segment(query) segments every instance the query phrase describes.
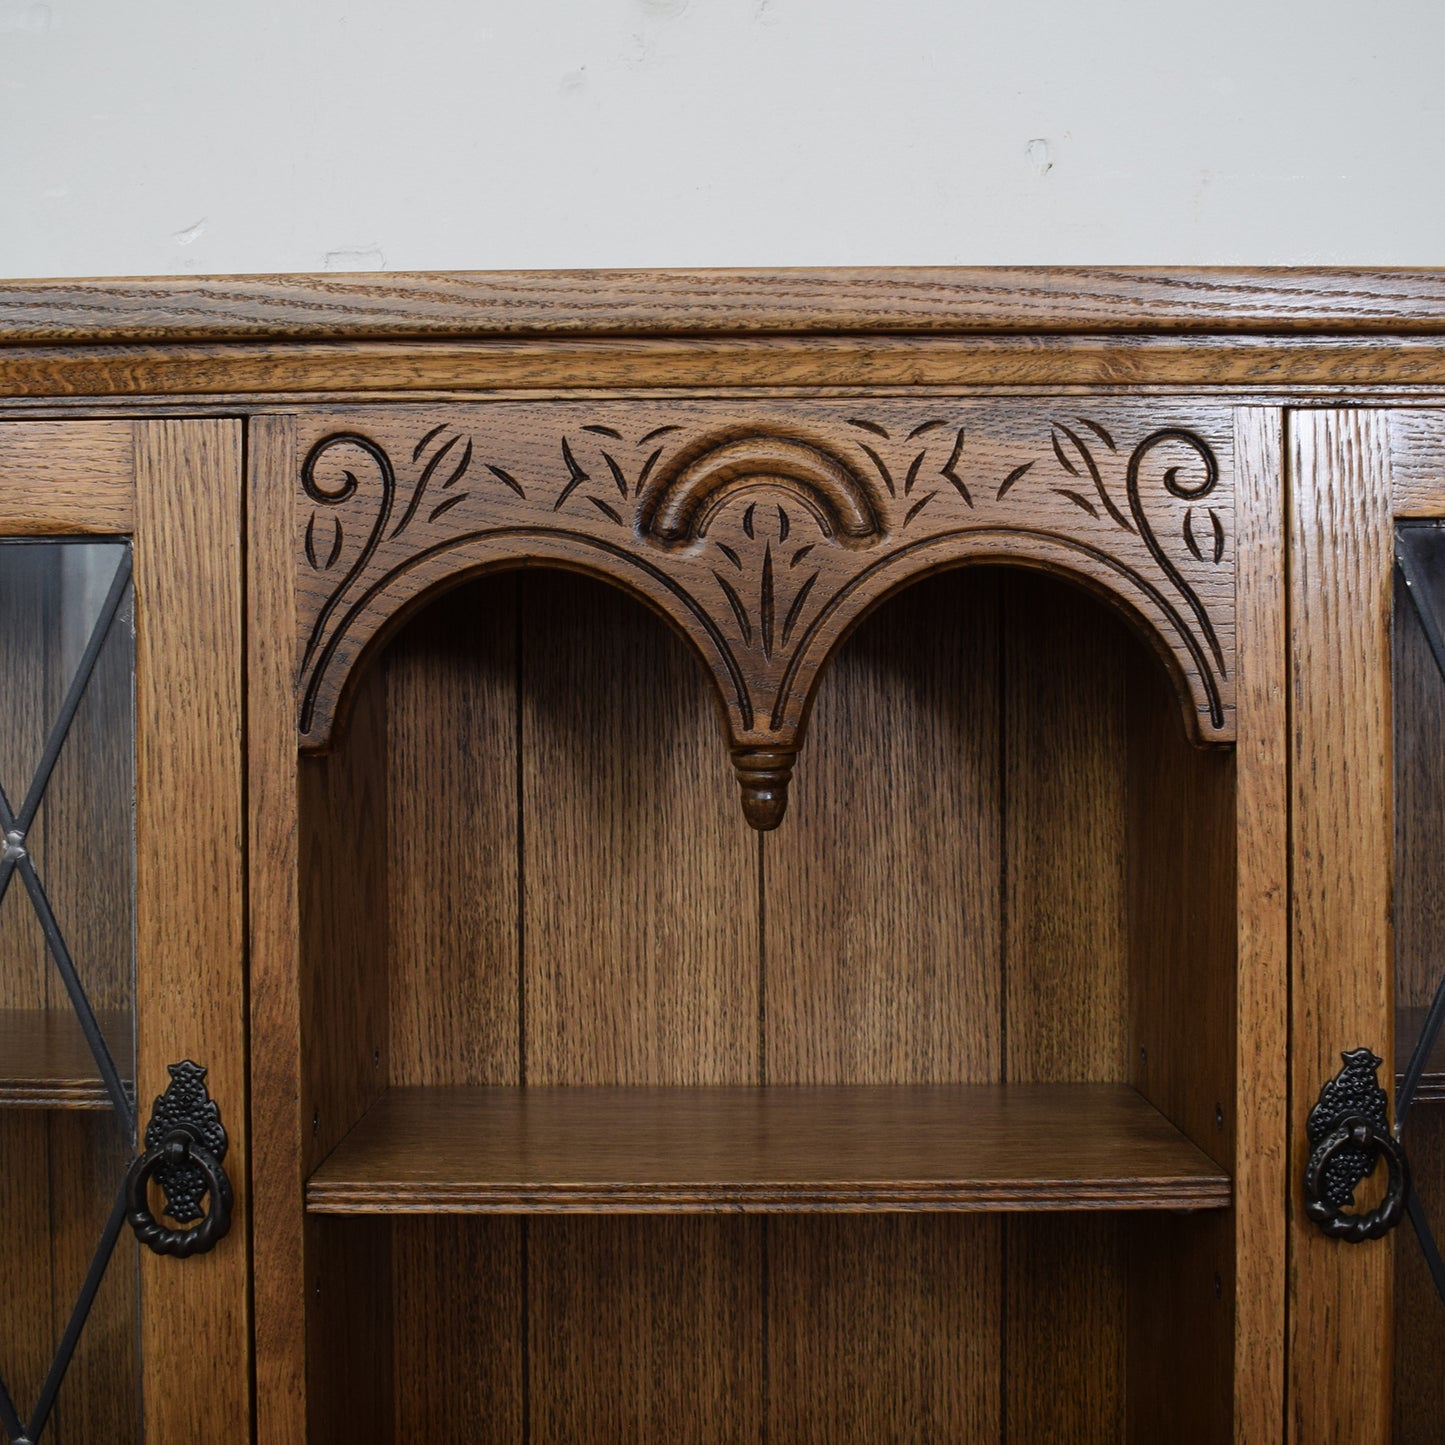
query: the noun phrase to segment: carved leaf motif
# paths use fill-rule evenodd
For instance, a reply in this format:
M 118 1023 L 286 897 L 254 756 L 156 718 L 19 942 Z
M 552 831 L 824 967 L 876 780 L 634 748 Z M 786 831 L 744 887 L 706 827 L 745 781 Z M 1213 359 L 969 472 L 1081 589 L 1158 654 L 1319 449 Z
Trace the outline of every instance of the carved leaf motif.
M 1114 502 L 1105 485 L 1093 450 L 1074 429 L 1062 422 L 1055 422 L 1052 428 L 1051 437 L 1054 454 L 1062 467 L 1070 476 L 1089 479 L 1099 504 L 1114 522 L 1128 532 L 1134 528 Z M 1098 509 L 1079 492 L 1071 489 L 1057 488 L 1058 492 L 1094 516 L 1098 516 Z M 1081 423 L 1114 450 L 1112 436 L 1097 424 L 1080 419 Z

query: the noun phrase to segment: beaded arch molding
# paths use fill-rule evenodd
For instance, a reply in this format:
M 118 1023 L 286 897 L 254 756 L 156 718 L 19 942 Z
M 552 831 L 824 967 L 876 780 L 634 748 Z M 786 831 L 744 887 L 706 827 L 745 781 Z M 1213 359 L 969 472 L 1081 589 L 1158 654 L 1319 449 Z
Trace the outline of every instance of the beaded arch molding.
M 921 576 L 971 562 L 1012 562 L 1065 575 L 1121 606 L 1168 664 L 1192 737 L 1201 744 L 1233 742 L 1235 617 L 1232 419 L 1227 407 L 1085 400 L 1074 415 L 1024 400 L 882 399 L 490 402 L 313 414 L 297 420 L 298 726 L 303 751 L 329 748 L 350 675 L 368 651 L 426 596 L 484 571 L 535 565 L 577 570 L 616 583 L 659 613 L 696 648 L 715 684 L 747 821 L 760 830 L 778 826 L 815 688 L 830 655 L 873 606 Z

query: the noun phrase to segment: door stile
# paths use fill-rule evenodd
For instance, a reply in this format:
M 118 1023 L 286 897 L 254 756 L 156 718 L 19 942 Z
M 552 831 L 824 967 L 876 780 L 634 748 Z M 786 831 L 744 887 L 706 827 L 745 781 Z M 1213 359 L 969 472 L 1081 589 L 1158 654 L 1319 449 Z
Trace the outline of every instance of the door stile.
M 155 1097 L 169 1084 L 168 1066 L 188 1058 L 207 1069 L 206 1084 L 230 1139 L 225 1165 L 235 1197 L 231 1234 L 211 1252 L 180 1260 L 142 1250 L 142 1360 L 146 1439 L 157 1443 L 247 1438 L 252 1428 L 248 1251 L 248 1160 L 244 900 L 241 556 L 243 423 L 229 419 L 169 419 L 134 423 L 136 493 L 134 547 L 137 632 L 137 1113 L 142 1132 Z
M 1305 1217 L 1302 1194 L 1309 1143 L 1305 1122 L 1322 1086 L 1339 1072 L 1341 1051 L 1367 1046 L 1383 1059 L 1393 1060 L 1393 797 L 1390 636 L 1393 529 L 1389 413 L 1365 409 L 1292 412 L 1289 417 L 1290 523 L 1292 968 L 1290 1078 L 1289 1440 L 1296 1445 L 1389 1445 L 1391 1425 L 1393 1252 L 1387 1240 L 1354 1245 L 1327 1237 Z

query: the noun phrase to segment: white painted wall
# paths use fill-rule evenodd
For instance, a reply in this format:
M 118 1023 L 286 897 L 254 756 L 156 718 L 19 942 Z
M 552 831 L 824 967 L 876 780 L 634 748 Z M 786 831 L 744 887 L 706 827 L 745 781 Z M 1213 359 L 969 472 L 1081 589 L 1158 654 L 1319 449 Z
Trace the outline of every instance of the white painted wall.
M 922 263 L 1445 264 L 1445 2 L 1436 0 L 667 0 L 0 0 L 0 276 L 391 269 Z

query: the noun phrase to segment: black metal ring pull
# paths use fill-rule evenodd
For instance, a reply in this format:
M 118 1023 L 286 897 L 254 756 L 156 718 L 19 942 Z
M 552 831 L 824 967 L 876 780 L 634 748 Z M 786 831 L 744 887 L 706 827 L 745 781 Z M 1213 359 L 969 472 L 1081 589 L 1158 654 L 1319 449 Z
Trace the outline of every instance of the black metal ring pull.
M 126 1218 L 142 1243 L 156 1253 L 186 1258 L 213 1248 L 230 1230 L 233 1194 L 223 1163 L 229 1143 L 216 1103 L 210 1098 L 204 1082 L 207 1069 L 187 1060 L 168 1066 L 172 1081 L 164 1093 L 156 1098 L 144 1138 L 145 1151 L 130 1165 L 125 1182 Z M 160 1223 L 149 1205 L 149 1187 L 154 1180 L 166 1197 L 163 1214 L 182 1225 L 199 1222 L 191 1228 L 170 1228 Z
M 1304 1175 L 1306 1214 L 1328 1236 L 1351 1244 L 1380 1238 L 1399 1224 L 1406 1210 L 1411 1178 L 1404 1150 L 1388 1124 L 1389 1099 L 1377 1078 L 1382 1058 L 1364 1047 L 1342 1053 L 1343 1068 L 1324 1085 L 1306 1123 L 1312 1149 Z M 1386 1198 L 1375 1208 L 1358 1214 L 1345 1212 L 1354 1204 L 1354 1193 L 1359 1184 L 1374 1171 L 1383 1153 L 1389 1169 Z
M 1347 1117 L 1313 1148 L 1305 1174 L 1306 1213 L 1329 1236 L 1353 1243 L 1379 1238 L 1397 1226 L 1403 1218 L 1409 1186 L 1409 1167 L 1403 1150 L 1390 1132 L 1369 1119 L 1356 1115 Z M 1366 1151 L 1384 1156 L 1388 1167 L 1388 1184 L 1385 1197 L 1379 1205 L 1363 1214 L 1348 1214 L 1328 1197 L 1327 1180 L 1333 1163 L 1348 1151 Z
M 230 1183 L 222 1164 L 184 1127 L 177 1127 L 157 1146 L 149 1149 L 131 1163 L 126 1180 L 127 1220 L 142 1243 L 156 1253 L 184 1257 L 208 1251 L 230 1230 L 233 1199 Z M 199 1169 L 205 1178 L 210 1205 L 199 1226 L 174 1230 L 163 1225 L 155 1218 L 148 1201 L 148 1189 L 151 1179 L 161 1168 L 180 1169 L 189 1165 Z

